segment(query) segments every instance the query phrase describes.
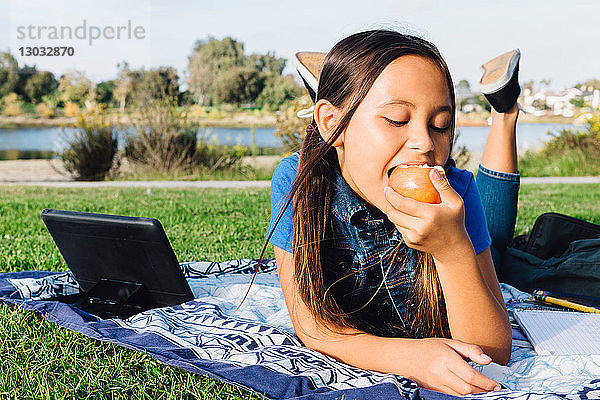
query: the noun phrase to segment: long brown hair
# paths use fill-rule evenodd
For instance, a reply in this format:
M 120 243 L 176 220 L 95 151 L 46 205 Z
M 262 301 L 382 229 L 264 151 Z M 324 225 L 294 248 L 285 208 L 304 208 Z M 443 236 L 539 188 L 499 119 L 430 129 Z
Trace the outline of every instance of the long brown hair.
M 326 285 L 323 272 L 322 254 L 326 249 L 327 231 L 334 192 L 333 180 L 338 166 L 338 159 L 332 144 L 346 128 L 356 110 L 376 79 L 388 64 L 400 57 L 407 55 L 418 55 L 433 61 L 440 69 L 446 78 L 451 101 L 453 116 L 455 109 L 453 84 L 447 65 L 434 45 L 423 39 L 389 30 L 372 30 L 354 34 L 338 42 L 326 55 L 319 80 L 316 100 L 324 99 L 345 112 L 328 140 L 324 142 L 314 120 L 308 125 L 301 153 L 296 177 L 285 203 L 267 238 L 268 242 L 285 209 L 293 199 L 293 226 L 294 280 L 301 298 L 318 321 L 330 323 L 334 326 L 359 328 L 363 326 L 353 313 L 343 312 Z M 421 337 L 450 337 L 449 329 L 442 290 L 432 256 L 418 251 L 414 290 L 416 297 L 414 324 L 404 332 L 406 336 Z M 455 131 L 453 118 L 450 132 Z M 258 261 L 262 260 L 267 242 Z

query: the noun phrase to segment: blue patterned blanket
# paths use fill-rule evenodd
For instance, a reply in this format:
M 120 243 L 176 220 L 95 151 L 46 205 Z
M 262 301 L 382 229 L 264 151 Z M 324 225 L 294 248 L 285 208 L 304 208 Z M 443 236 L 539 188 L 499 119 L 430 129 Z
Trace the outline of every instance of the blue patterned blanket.
M 378 399 L 440 399 L 453 397 L 419 388 L 410 380 L 397 376 L 358 369 L 302 346 L 295 336 L 279 284 L 274 260 L 267 261 L 258 275 L 247 299 L 232 318 L 227 318 L 238 305 L 248 287 L 249 275 L 256 265 L 255 260 L 243 259 L 234 261 L 185 263 L 181 265 L 196 300 L 176 306 L 146 311 L 124 320 L 112 319 L 102 320 L 68 305 L 53 300 L 56 296 L 78 293 L 79 287 L 69 272 L 28 271 L 0 274 L 0 301 L 38 312 L 57 324 L 96 339 L 112 342 L 134 350 L 144 352 L 166 364 L 180 367 L 194 373 L 208 375 L 261 394 L 270 399 L 341 399 Z M 530 348 L 513 347 L 511 362 L 505 367 L 493 364 L 478 369 L 509 388 L 500 392 L 471 395 L 464 398 L 491 399 L 600 399 L 600 355 L 578 356 L 539 356 Z M 502 283 L 502 290 L 506 301 L 519 301 L 528 295 Z

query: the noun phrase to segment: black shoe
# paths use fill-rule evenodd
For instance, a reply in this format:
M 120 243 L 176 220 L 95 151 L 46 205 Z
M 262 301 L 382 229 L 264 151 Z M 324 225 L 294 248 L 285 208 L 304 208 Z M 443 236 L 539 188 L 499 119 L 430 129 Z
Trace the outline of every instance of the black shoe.
M 298 52 L 295 56 L 295 62 L 296 68 L 312 100 L 315 102 L 316 98 L 316 94 L 318 86 L 318 82 L 324 59 L 326 54 L 319 52 Z
M 515 49 L 499 56 L 484 64 L 482 68 L 484 72 L 480 82 L 480 89 L 493 108 L 499 113 L 503 113 L 511 109 L 516 103 L 521 90 L 518 80 L 518 75 L 520 55 L 519 49 Z

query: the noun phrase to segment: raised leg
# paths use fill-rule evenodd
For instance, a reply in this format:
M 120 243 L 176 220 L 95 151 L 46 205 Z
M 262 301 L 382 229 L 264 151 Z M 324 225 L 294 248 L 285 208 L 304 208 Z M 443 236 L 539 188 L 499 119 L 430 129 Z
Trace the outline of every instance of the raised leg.
M 519 111 L 516 104 L 506 113 L 497 113 L 492 110 L 492 122 L 477 175 L 476 180 L 484 208 L 488 227 L 492 240 L 492 255 L 497 272 L 501 267 L 504 253 L 509 242 L 513 237 L 517 213 L 518 193 L 520 185 L 520 175 L 518 171 L 518 164 L 516 138 L 516 124 Z

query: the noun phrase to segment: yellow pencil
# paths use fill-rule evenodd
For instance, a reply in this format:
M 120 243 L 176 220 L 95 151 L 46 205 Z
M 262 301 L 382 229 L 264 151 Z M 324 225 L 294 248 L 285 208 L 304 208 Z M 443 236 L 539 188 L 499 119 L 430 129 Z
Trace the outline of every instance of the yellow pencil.
M 588 306 L 575 303 L 570 301 L 552 297 L 548 296 L 549 292 L 542 290 L 535 290 L 532 295 L 535 300 L 545 303 L 557 305 L 579 311 L 583 312 L 592 313 L 600 313 L 600 309 Z

